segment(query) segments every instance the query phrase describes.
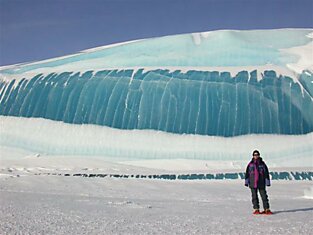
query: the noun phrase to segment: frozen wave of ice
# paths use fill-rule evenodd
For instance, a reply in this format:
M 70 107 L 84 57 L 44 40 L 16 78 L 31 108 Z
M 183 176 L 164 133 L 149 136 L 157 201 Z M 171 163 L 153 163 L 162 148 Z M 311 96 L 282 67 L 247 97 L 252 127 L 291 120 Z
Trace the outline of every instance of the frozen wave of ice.
M 260 148 L 275 159 L 282 155 L 293 160 L 297 164 L 303 164 L 298 159 L 307 159 L 312 156 L 313 110 L 312 29 L 282 29 L 278 30 L 257 30 L 245 31 L 225 30 L 172 36 L 141 40 L 96 48 L 72 55 L 36 62 L 0 67 L 0 84 L 1 146 L 29 150 L 35 153 L 86 155 L 101 155 L 139 159 L 167 158 L 202 159 L 238 159 L 250 149 Z M 33 119 L 26 119 L 23 117 L 48 119 L 53 121 Z M 55 122 L 62 121 L 71 125 Z M 235 138 L 221 138 L 239 136 Z
M 250 72 L 243 70 L 233 77 L 227 72 L 189 70 L 185 72 L 178 70 L 172 72 L 164 69 L 148 70 L 105 70 L 97 72 L 91 71 L 82 74 L 69 72 L 57 73 L 52 73 L 46 76 L 39 74 L 30 79 L 14 80 L 10 82 L 0 82 L 0 115 L 28 117 L 37 117 L 77 124 L 91 124 L 102 125 L 122 129 L 150 129 L 182 134 L 196 134 L 228 137 L 249 134 L 305 134 L 313 131 L 313 83 L 313 74 L 308 71 L 301 74 L 297 84 L 288 76 L 279 75 L 274 71 L 266 71 L 260 76 L 256 70 Z

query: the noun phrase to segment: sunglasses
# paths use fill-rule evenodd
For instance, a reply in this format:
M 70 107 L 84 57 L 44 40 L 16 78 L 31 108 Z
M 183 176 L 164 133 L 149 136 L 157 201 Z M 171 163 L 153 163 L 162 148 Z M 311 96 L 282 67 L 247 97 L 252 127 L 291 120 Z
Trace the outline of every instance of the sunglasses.
M 259 154 L 253 154 L 253 156 L 259 156 Z

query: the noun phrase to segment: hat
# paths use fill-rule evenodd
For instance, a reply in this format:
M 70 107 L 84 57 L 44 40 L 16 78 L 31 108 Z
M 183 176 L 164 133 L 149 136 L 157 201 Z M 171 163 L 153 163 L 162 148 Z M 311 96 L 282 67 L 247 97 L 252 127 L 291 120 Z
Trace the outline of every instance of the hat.
M 252 155 L 256 154 L 260 155 L 260 152 L 258 150 L 254 150 Z

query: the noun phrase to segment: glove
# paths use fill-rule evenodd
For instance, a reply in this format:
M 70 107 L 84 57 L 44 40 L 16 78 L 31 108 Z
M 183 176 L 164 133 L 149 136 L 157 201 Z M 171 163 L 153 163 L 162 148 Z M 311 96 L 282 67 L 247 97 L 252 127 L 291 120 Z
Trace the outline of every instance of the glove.
M 248 187 L 249 183 L 249 179 L 245 179 L 245 186 Z
M 271 186 L 270 180 L 269 179 L 265 179 L 266 186 Z

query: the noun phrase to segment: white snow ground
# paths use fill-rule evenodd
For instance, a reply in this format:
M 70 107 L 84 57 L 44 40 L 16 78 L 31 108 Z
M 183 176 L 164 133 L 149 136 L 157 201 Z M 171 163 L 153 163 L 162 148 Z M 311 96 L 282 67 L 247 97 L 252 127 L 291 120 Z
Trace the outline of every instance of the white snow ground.
M 99 178 L 68 177 L 62 176 L 35 175 L 35 173 L 82 173 L 86 172 L 119 173 L 174 173 L 179 171 L 163 169 L 154 169 L 104 161 L 98 158 L 57 157 L 48 156 L 30 155 L 22 158 L 0 157 L 0 234 L 294 234 L 313 234 L 313 220 L 312 181 L 272 181 L 272 186 L 268 188 L 271 207 L 275 214 L 271 216 L 260 215 L 256 216 L 252 215 L 252 207 L 249 189 L 243 186 L 243 180 L 170 181 L 166 180 L 134 179 Z M 201 170 L 201 161 L 188 161 L 189 165 L 188 171 Z M 217 166 L 216 161 L 212 169 L 208 166 L 206 172 L 211 173 Z M 237 172 L 244 169 L 236 169 Z

